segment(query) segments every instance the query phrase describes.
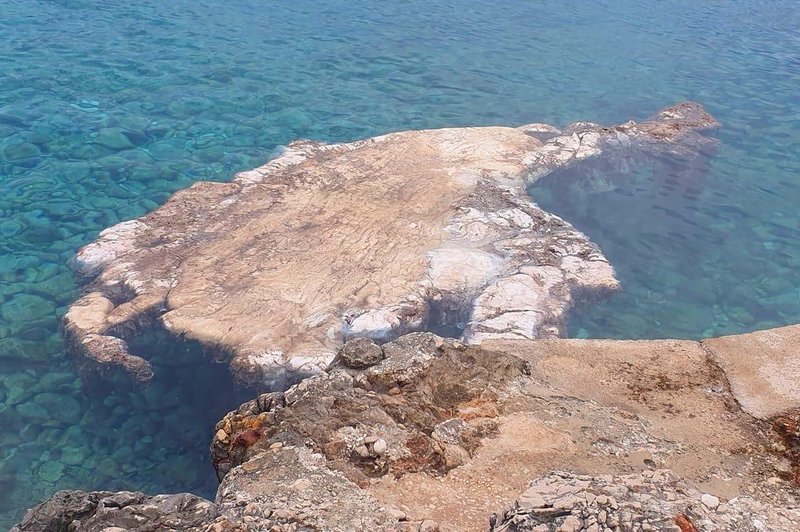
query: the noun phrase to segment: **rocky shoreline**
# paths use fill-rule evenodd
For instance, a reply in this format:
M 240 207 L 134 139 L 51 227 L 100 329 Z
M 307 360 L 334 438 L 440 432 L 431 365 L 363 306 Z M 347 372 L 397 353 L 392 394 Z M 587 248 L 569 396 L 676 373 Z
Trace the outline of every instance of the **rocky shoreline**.
M 567 222 L 539 208 L 526 193 L 526 185 L 557 169 L 591 157 L 605 156 L 620 160 L 669 154 L 690 159 L 716 143 L 701 133 L 719 125 L 698 103 L 680 103 L 643 122 L 608 127 L 578 122 L 562 131 L 548 125 L 446 129 L 394 133 L 347 144 L 329 145 L 306 141 L 291 143 L 278 158 L 227 183 L 198 183 L 174 195 L 164 206 L 141 218 L 111 227 L 77 253 L 76 271 L 90 279 L 81 298 L 69 307 L 64 324 L 67 342 L 84 373 L 104 374 L 121 370 L 144 382 L 153 377 L 149 362 L 129 350 L 128 341 L 148 326 L 159 325 L 170 334 L 195 340 L 229 359 L 230 369 L 240 383 L 261 387 L 268 380 L 277 386 L 325 369 L 345 339 L 364 336 L 384 342 L 412 331 L 454 328 L 467 344 L 494 338 L 550 338 L 564 335 L 566 313 L 577 302 L 603 296 L 619 287 L 614 271 L 597 246 Z
M 598 247 L 569 223 L 537 207 L 525 186 L 556 170 L 590 157 L 610 157 L 624 165 L 630 158 L 668 155 L 691 158 L 716 146 L 702 131 L 719 126 L 697 103 L 681 103 L 645 121 L 609 127 L 577 122 L 563 131 L 544 124 L 402 132 L 346 144 L 294 143 L 268 165 L 239 175 L 230 183 L 197 183 L 149 215 L 110 228 L 78 253 L 74 267 L 91 281 L 63 319 L 67 344 L 85 378 L 101 378 L 121 371 L 144 383 L 154 376 L 149 361 L 131 351 L 127 342 L 151 326 L 198 342 L 226 361 L 239 384 L 269 390 L 227 414 L 214 429 L 210 458 L 221 482 L 214 502 L 189 494 L 147 496 L 143 493 L 62 491 L 28 512 L 12 532 L 159 530 L 226 531 L 412 531 L 800 530 L 800 368 L 797 364 L 800 326 L 700 341 L 564 340 L 566 314 L 575 304 L 602 296 L 620 287 L 613 269 Z M 458 339 L 436 336 L 430 330 L 447 331 Z
M 428 333 L 412 333 L 380 347 L 369 340 L 348 341 L 327 373 L 307 379 L 283 392 L 264 393 L 220 420 L 210 449 L 222 482 L 213 503 L 188 494 L 149 496 L 135 493 L 62 492 L 30 511 L 13 532 L 64 530 L 194 530 L 198 531 L 269 530 L 563 530 L 797 530 L 800 525 L 800 502 L 798 498 L 800 389 L 788 385 L 800 377 L 794 360 L 800 326 L 704 341 L 498 340 L 475 347 Z M 739 374 L 753 353 L 777 362 L 760 374 Z M 788 407 L 778 412 L 744 411 L 740 405 L 776 403 Z

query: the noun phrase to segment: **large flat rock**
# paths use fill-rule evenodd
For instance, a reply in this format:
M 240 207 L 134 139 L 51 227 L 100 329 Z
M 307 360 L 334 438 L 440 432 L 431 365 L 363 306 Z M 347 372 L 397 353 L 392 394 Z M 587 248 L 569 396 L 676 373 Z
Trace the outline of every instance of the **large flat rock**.
M 151 364 L 128 349 L 127 340 L 155 321 L 173 334 L 195 340 L 229 358 L 232 371 L 241 382 L 260 385 L 284 375 L 314 373 L 328 364 L 344 340 L 361 335 L 385 341 L 411 331 L 461 325 L 465 342 L 478 343 L 491 338 L 524 339 L 556 337 L 564 334 L 566 313 L 576 299 L 597 297 L 618 288 L 613 269 L 599 249 L 566 221 L 541 210 L 526 193 L 526 185 L 555 169 L 589 157 L 666 152 L 692 158 L 710 140 L 696 132 L 718 124 L 697 104 L 683 103 L 660 112 L 650 120 L 608 128 L 581 122 L 562 132 L 550 126 L 489 127 L 400 132 L 347 144 L 331 145 L 305 141 L 291 144 L 276 159 L 227 183 L 202 182 L 174 195 L 165 205 L 146 216 L 111 227 L 79 252 L 74 263 L 79 273 L 94 279 L 64 317 L 70 351 L 79 356 L 83 367 L 106 372 L 120 367 L 142 381 L 152 377 Z
M 800 324 L 786 327 L 705 340 L 702 342 L 725 373 L 730 384 L 732 392 L 744 411 L 760 419 L 768 419 L 791 410 L 800 408 Z

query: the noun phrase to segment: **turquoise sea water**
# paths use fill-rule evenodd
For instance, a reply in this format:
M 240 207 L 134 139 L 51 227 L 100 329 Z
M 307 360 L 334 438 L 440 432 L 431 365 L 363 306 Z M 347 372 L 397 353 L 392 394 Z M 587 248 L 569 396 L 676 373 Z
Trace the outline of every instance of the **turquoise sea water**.
M 503 1 L 443 0 L 439 2 L 192 0 L 122 2 L 97 0 L 3 0 L 0 4 L 0 528 L 18 519 L 22 510 L 62 488 L 137 489 L 152 492 L 191 490 L 211 497 L 216 484 L 206 456 L 214 420 L 241 401 L 220 366 L 191 364 L 193 346 L 151 335 L 139 341 L 157 365 L 158 380 L 145 390 L 124 385 L 88 388 L 78 380 L 63 351 L 58 321 L 79 288 L 65 263 L 103 227 L 143 214 L 163 202 L 172 192 L 201 179 L 223 180 L 264 162 L 276 146 L 300 137 L 341 141 L 407 128 L 540 122 L 564 125 L 580 119 L 611 123 L 643 118 L 680 99 L 700 100 L 722 123 L 719 152 L 700 165 L 647 160 L 623 172 L 602 160 L 552 176 L 531 190 L 539 203 L 567 218 L 598 242 L 618 269 L 623 292 L 572 317 L 571 335 L 601 337 L 697 337 L 800 322 L 800 4 L 794 1 Z

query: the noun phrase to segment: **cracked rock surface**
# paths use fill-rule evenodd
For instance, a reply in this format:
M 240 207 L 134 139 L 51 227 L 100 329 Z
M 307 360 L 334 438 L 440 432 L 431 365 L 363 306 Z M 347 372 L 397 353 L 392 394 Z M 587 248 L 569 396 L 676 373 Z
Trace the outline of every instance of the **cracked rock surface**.
M 608 127 L 579 122 L 563 131 L 537 123 L 519 128 L 489 127 L 400 132 L 346 144 L 330 145 L 307 141 L 294 142 L 265 166 L 238 175 L 231 183 L 201 182 L 175 194 L 164 206 L 141 218 L 110 227 L 77 254 L 76 271 L 92 280 L 64 317 L 67 343 L 85 371 L 105 372 L 123 370 L 142 382 L 153 377 L 150 363 L 129 350 L 127 340 L 155 323 L 171 333 L 193 339 L 229 358 L 231 370 L 241 383 L 257 385 L 324 370 L 344 341 L 355 336 L 386 340 L 441 324 L 462 324 L 464 342 L 479 343 L 488 339 L 530 339 L 563 335 L 566 312 L 575 300 L 599 296 L 617 288 L 614 270 L 598 248 L 569 223 L 540 209 L 526 193 L 526 185 L 556 169 L 598 155 L 664 152 L 692 158 L 714 141 L 698 132 L 718 125 L 698 104 L 684 103 L 664 110 L 645 122 Z

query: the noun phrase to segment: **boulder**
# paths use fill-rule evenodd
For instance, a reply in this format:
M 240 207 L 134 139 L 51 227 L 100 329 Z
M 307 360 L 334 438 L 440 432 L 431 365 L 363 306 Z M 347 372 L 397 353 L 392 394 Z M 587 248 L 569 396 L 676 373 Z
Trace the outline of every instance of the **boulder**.
M 355 369 L 363 369 L 374 365 L 381 361 L 384 357 L 384 353 L 380 346 L 370 339 L 366 338 L 358 338 L 347 342 L 342 347 L 332 365 L 335 366 L 337 362 L 347 367 Z

